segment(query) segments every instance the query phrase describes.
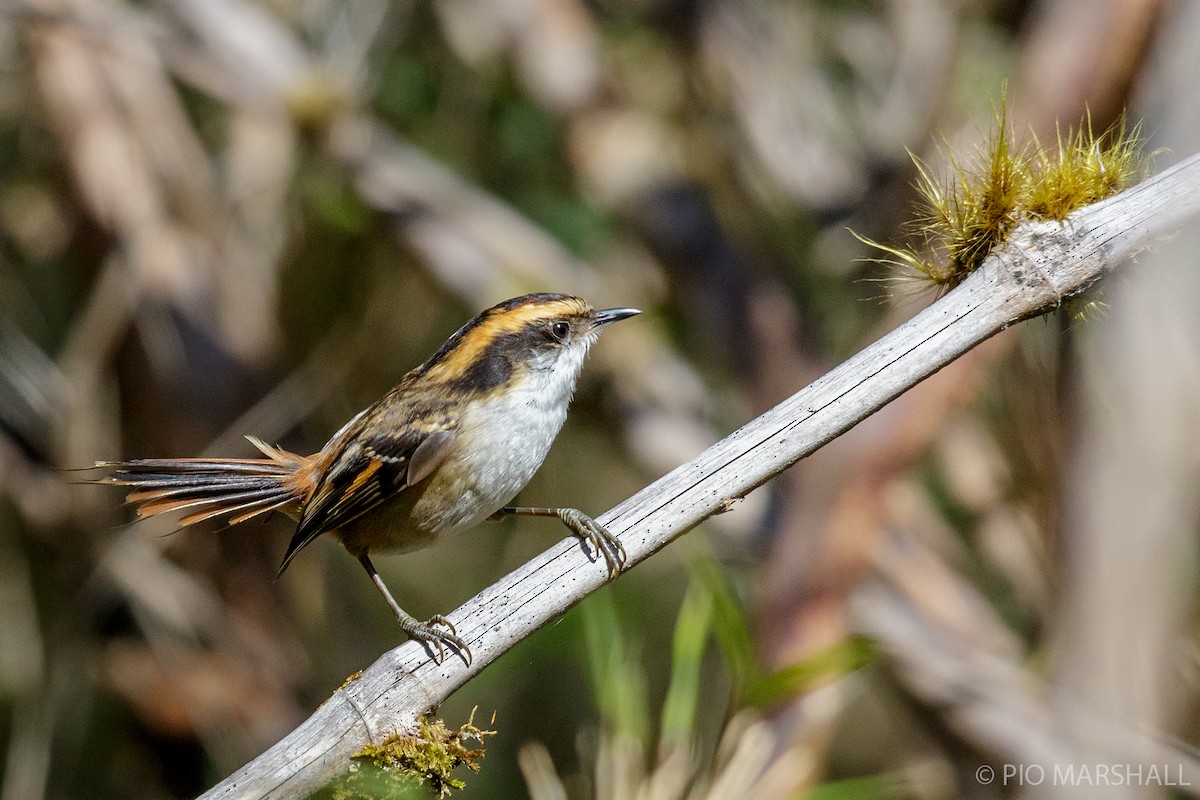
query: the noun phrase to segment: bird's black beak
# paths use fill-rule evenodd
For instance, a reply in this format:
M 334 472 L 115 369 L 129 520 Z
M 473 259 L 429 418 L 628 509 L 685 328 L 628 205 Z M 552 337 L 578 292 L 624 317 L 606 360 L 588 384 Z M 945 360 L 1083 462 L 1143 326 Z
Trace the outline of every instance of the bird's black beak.
M 595 315 L 595 326 L 599 326 L 622 320 L 642 313 L 639 309 L 629 308 L 612 308 L 608 309 L 598 310 Z

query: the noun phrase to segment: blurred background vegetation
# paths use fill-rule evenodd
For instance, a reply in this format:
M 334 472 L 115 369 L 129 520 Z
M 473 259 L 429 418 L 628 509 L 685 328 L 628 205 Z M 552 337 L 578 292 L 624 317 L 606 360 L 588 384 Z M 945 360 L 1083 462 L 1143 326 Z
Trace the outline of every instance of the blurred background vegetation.
M 144 0 L 6 0 L 0 13 L 0 800 L 191 797 L 262 751 L 401 636 L 358 566 L 330 542 L 311 548 L 275 583 L 287 521 L 217 532 L 130 521 L 117 496 L 61 471 L 116 457 L 249 453 L 243 433 L 309 453 L 479 309 L 522 291 L 562 291 L 650 312 L 607 333 L 593 354 L 565 431 L 521 501 L 603 510 L 800 387 L 930 299 L 913 285 L 895 287 L 848 228 L 879 241 L 903 242 L 915 175 L 908 150 L 939 169 L 941 141 L 963 154 L 987 137 L 1003 83 L 1014 128 L 1046 138 L 1090 112 L 1099 131 L 1128 107 L 1164 166 L 1200 146 L 1200 8 L 1190 0 Z M 440 709 L 452 729 L 471 715 L 498 731 L 461 797 L 607 798 L 740 797 L 981 797 L 1062 791 L 979 784 L 981 764 L 1154 761 L 1194 765 L 1169 742 L 1195 743 L 1200 644 L 1195 613 L 1200 317 L 1192 231 L 1142 257 L 1134 277 L 1109 286 L 1100 320 L 1031 323 L 997 337 L 516 648 Z M 563 534 L 550 522 L 492 524 L 419 553 L 379 560 L 385 579 L 414 615 L 446 612 Z

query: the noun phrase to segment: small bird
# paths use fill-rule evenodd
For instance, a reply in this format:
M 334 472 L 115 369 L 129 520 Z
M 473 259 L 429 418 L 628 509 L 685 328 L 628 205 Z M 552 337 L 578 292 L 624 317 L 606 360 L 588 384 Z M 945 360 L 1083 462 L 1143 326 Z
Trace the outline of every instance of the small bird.
M 391 595 L 369 558 L 372 552 L 410 550 L 425 546 L 441 537 L 505 515 L 555 516 L 605 559 L 610 579 L 622 570 L 626 554 L 619 540 L 587 515 L 572 508 L 519 508 L 506 505 L 530 480 L 543 461 L 562 426 L 585 356 L 603 326 L 641 313 L 635 308 L 595 309 L 579 297 L 544 293 L 515 297 L 482 312 L 452 335 L 431 358 L 405 375 L 396 387 L 348 422 L 315 454 L 304 456 L 246 437 L 267 458 L 219 458 L 143 459 L 96 463 L 111 473 L 97 482 L 132 488 L 126 496 L 140 518 L 184 510 L 181 527 L 216 518 L 232 526 L 273 511 L 295 518 L 297 525 L 279 570 L 281 575 L 299 551 L 322 534 L 331 534 L 361 563 L 409 637 L 433 645 L 440 661 L 448 644 L 470 664 L 471 651 L 442 614 L 422 622 L 405 612 Z

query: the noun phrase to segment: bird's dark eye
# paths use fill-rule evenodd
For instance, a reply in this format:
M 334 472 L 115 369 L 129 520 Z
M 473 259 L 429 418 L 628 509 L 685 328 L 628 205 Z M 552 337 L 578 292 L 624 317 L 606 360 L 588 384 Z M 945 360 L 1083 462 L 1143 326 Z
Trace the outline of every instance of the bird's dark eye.
M 570 328 L 568 323 L 564 321 L 559 321 L 553 323 L 550 327 L 550 332 L 554 339 L 561 341 L 565 339 L 569 332 Z

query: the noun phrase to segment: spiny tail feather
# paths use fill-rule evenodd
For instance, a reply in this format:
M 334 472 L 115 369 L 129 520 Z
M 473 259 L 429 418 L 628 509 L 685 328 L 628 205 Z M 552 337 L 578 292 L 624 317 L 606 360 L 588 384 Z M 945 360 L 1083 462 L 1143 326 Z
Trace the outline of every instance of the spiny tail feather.
M 295 478 L 297 471 L 307 463 L 303 457 L 271 446 L 251 437 L 246 437 L 266 455 L 268 459 L 139 459 L 122 462 L 100 462 L 95 466 L 112 470 L 111 476 L 95 482 L 132 487 L 125 500 L 135 506 L 139 518 L 185 510 L 191 510 L 178 521 L 183 526 L 226 516 L 227 525 L 235 525 L 262 514 L 296 505 L 304 498 Z

